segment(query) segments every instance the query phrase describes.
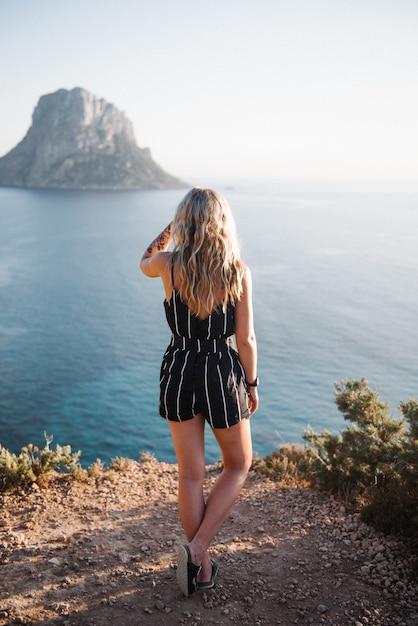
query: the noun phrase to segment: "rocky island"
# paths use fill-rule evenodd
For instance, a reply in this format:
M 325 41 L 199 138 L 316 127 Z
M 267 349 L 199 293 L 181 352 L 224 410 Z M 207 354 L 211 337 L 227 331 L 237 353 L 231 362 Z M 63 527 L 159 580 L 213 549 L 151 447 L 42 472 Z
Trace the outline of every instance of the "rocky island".
M 113 105 L 81 88 L 69 90 L 63 89 L 41 97 L 33 113 L 32 124 L 23 140 L 0 160 L 0 186 L 35 188 L 103 190 L 120 190 L 153 188 L 157 189 L 182 188 L 188 185 L 166 172 L 152 159 L 149 148 L 141 148 L 137 145 L 132 124 L 125 114 Z

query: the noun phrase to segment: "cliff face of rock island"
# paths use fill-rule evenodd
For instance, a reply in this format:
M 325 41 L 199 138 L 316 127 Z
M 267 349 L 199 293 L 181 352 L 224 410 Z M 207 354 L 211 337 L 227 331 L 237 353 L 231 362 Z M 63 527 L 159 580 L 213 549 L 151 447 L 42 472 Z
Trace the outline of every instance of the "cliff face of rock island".
M 69 90 L 62 89 L 41 97 L 33 113 L 32 124 L 26 135 L 20 143 L 0 160 L 0 186 L 35 188 L 112 190 L 185 188 L 186 184 L 166 172 L 153 160 L 149 149 L 138 147 L 131 122 L 122 111 L 106 101 L 81 88 Z

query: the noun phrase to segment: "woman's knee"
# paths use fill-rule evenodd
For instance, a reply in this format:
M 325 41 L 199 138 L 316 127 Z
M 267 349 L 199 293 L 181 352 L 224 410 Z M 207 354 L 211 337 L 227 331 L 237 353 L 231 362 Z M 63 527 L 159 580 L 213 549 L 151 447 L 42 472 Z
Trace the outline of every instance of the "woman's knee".
M 240 447 L 231 445 L 222 446 L 222 457 L 223 467 L 228 470 L 234 471 L 242 475 L 245 479 L 252 465 L 252 449 L 251 445 L 244 446 Z
M 247 474 L 252 464 L 252 445 L 249 421 L 244 421 L 228 429 L 214 429 L 215 436 L 221 449 L 224 468 L 240 471 Z
M 246 477 L 251 467 L 252 463 L 252 456 L 248 455 L 236 456 L 237 455 L 231 456 L 227 454 L 223 456 L 223 467 L 228 470 L 234 471 L 241 474 Z
M 205 475 L 205 462 L 197 463 L 195 462 L 191 463 L 186 462 L 179 463 L 179 469 L 178 474 L 179 480 L 185 481 L 189 481 L 197 483 L 203 483 Z

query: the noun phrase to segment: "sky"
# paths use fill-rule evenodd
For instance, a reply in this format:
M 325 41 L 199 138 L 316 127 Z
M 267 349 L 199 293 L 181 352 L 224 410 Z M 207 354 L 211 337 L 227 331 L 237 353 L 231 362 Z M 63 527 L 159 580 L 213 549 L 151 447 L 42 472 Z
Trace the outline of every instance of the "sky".
M 395 182 L 418 181 L 418 0 L 70 0 L 0 0 L 0 157 L 7 153 L 23 138 L 30 126 L 33 110 L 42 95 L 64 88 L 82 87 L 113 104 L 132 120 L 139 147 L 149 147 L 155 161 L 171 174 L 198 185 L 199 177 L 293 180 L 344 180 Z

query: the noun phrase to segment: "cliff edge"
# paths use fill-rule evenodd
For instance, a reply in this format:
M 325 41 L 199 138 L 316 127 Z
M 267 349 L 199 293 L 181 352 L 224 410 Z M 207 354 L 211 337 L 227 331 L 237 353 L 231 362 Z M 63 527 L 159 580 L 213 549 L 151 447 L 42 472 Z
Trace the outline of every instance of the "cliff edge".
M 416 626 L 418 622 L 418 600 L 415 583 L 408 578 L 409 556 L 401 542 L 392 537 L 384 537 L 360 521 L 359 516 L 346 510 L 343 504 L 323 494 L 300 488 L 286 488 L 252 471 L 230 515 L 213 541 L 211 555 L 218 560 L 220 568 L 215 588 L 184 598 L 176 583 L 176 546 L 184 540 L 177 509 L 177 466 L 161 463 L 147 456 L 139 463 L 119 460 L 120 468 L 91 474 L 88 482 L 75 481 L 64 476 L 47 489 L 34 488 L 28 492 L 0 492 L 0 564 L 0 625 L 25 624 L 76 626 L 138 625 L 163 626 L 265 626 L 299 624 L 318 626 Z M 210 488 L 219 475 L 220 466 L 207 466 L 205 490 Z
M 33 113 L 32 124 L 23 140 L 13 149 L 0 159 L 0 186 L 35 188 L 76 189 L 108 189 L 117 190 L 155 188 L 159 189 L 182 188 L 188 185 L 166 172 L 152 160 L 149 148 L 138 148 L 131 121 L 113 105 L 81 88 L 69 90 L 62 89 L 41 97 Z

